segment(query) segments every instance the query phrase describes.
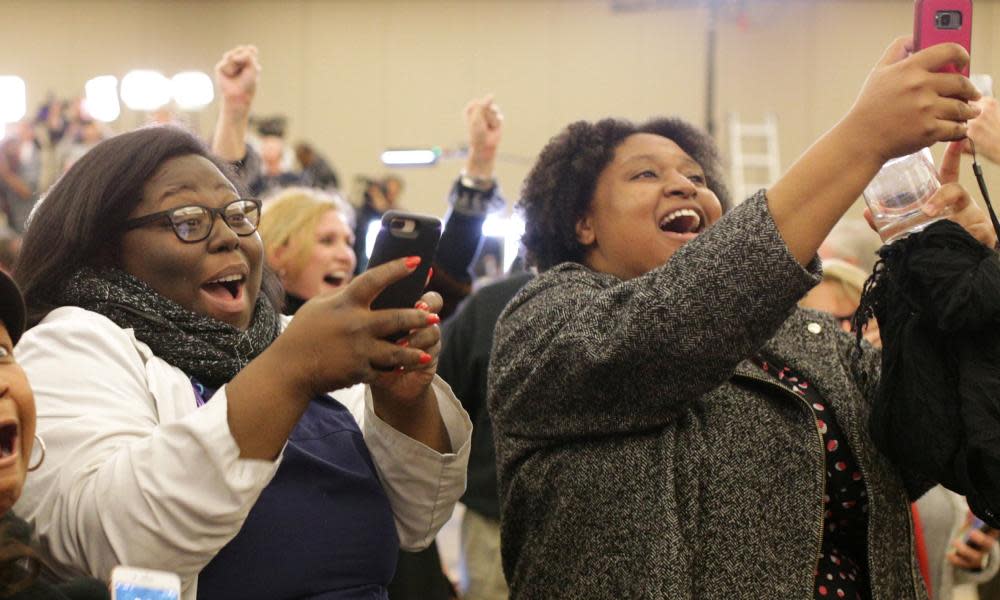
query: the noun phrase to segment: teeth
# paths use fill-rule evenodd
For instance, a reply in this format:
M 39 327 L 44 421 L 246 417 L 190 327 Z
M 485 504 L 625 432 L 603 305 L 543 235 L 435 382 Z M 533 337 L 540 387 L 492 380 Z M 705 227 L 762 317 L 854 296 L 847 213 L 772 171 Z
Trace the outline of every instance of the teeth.
M 243 275 L 232 275 L 215 279 L 208 282 L 209 284 L 216 283 L 223 283 L 239 281 L 243 281 Z
M 697 212 L 691 209 L 684 208 L 676 210 L 668 214 L 659 224 L 660 228 L 662 229 L 669 223 L 677 218 L 687 216 L 695 219 L 695 223 L 690 229 L 690 231 L 696 231 L 700 226 L 700 217 Z

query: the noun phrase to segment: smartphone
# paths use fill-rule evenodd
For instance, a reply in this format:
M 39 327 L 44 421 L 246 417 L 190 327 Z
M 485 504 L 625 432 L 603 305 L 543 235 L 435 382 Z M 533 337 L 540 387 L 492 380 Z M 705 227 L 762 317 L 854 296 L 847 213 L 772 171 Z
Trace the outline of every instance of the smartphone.
M 971 53 L 972 9 L 972 0 L 915 0 L 914 33 L 914 52 L 942 43 L 957 43 Z M 943 69 L 947 72 L 959 72 L 952 64 Z M 969 76 L 969 65 L 960 72 L 967 77 Z
M 117 566 L 112 571 L 111 578 L 112 600 L 179 600 L 181 591 L 179 578 L 177 574 L 169 572 L 122 566 Z
M 425 287 L 441 233 L 441 221 L 434 217 L 399 211 L 388 211 L 383 215 L 380 227 L 367 268 L 371 269 L 377 266 L 396 259 L 411 256 L 420 256 L 421 262 L 417 269 L 405 278 L 388 286 L 372 303 L 371 309 L 400 308 L 412 308 L 421 296 Z

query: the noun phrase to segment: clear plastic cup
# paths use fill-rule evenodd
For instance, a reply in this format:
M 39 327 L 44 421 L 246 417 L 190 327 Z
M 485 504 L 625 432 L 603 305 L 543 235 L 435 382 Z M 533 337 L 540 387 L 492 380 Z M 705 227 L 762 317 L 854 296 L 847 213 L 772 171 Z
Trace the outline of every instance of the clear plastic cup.
M 883 242 L 889 243 L 907 234 L 923 229 L 932 222 L 945 218 L 943 213 L 933 217 L 929 216 L 920 209 L 924 203 L 941 187 L 937 177 L 932 155 L 928 147 L 915 153 L 888 161 L 866 188 L 863 194 L 866 203 L 872 213 L 877 230 Z

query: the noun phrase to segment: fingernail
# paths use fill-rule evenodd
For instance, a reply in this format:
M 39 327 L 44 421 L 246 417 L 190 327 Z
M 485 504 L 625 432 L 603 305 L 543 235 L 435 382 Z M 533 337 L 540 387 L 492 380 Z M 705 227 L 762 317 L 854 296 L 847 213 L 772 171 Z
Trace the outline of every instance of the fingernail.
M 428 304 L 422 301 L 418 301 L 418 302 L 415 306 L 418 310 L 427 311 L 429 311 L 429 307 L 430 308 Z
M 440 323 L 440 319 L 439 315 L 435 314 L 430 314 L 428 317 L 427 321 L 428 325 L 436 325 Z
M 937 216 L 941 210 L 935 205 L 931 204 L 924 204 L 921 208 L 924 213 L 931 217 Z
M 422 353 L 420 356 L 419 360 L 420 364 L 426 364 L 432 361 L 432 357 L 430 354 L 426 353 Z
M 396 344 L 404 348 L 409 346 L 409 342 L 408 339 L 404 338 L 396 342 Z
M 409 269 L 414 269 L 419 265 L 421 261 L 421 257 L 417 256 L 410 256 L 405 259 L 405 266 Z

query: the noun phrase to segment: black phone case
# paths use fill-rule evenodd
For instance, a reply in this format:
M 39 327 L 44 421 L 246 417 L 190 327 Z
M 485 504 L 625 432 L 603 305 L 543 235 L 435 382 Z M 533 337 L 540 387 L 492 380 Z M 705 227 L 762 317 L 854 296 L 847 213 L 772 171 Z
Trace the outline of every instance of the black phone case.
M 437 247 L 441 232 L 441 221 L 434 217 L 399 211 L 388 211 L 383 215 L 379 232 L 368 265 L 368 269 L 402 257 L 419 256 L 421 261 L 417 269 L 405 278 L 387 287 L 372 303 L 371 309 L 402 308 L 412 308 L 422 295 Z M 413 232 L 402 232 L 393 229 L 391 225 L 394 219 L 408 219 L 414 221 L 416 226 Z

